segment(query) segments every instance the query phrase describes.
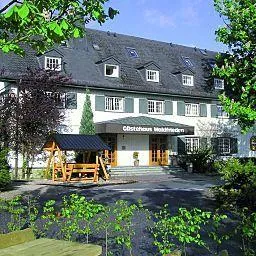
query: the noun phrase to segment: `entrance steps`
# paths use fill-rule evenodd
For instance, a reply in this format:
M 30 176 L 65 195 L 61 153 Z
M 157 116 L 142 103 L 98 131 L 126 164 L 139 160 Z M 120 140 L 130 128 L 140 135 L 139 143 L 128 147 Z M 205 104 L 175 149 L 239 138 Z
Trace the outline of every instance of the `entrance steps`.
M 115 176 L 130 176 L 149 175 L 163 175 L 175 173 L 180 172 L 184 172 L 184 171 L 181 167 L 177 166 L 120 166 L 118 167 L 114 167 L 110 168 L 110 173 L 112 177 Z

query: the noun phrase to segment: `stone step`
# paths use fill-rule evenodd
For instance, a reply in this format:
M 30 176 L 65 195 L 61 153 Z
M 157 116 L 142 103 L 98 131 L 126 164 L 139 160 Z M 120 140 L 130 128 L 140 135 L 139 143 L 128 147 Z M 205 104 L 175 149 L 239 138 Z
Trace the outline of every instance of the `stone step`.
M 162 175 L 169 174 L 177 172 L 184 172 L 184 170 L 183 169 L 179 167 L 159 166 L 140 166 L 136 167 L 130 166 L 124 166 L 120 167 L 112 167 L 110 170 L 111 177 L 112 176 L 130 176 L 137 175 L 135 176 L 142 175 Z

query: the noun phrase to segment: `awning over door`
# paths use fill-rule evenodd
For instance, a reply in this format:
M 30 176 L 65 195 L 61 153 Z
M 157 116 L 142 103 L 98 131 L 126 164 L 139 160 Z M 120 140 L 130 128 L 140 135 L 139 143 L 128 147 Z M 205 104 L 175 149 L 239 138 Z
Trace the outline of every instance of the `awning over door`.
M 137 117 L 129 117 L 117 119 L 96 123 L 96 133 L 100 134 L 103 133 L 111 133 L 134 134 L 159 134 L 180 135 L 194 135 L 194 127 L 192 126 L 185 125 L 178 123 L 171 122 L 159 119 L 143 116 L 139 116 Z

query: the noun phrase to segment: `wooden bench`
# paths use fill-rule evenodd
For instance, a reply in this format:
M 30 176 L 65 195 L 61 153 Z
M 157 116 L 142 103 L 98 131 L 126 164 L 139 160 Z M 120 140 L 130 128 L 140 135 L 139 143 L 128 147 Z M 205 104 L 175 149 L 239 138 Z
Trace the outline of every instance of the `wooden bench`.
M 56 255 L 67 256 L 71 255 L 74 256 L 79 256 L 83 255 L 90 256 L 98 256 L 102 254 L 102 247 L 98 245 L 89 244 L 85 244 L 74 242 L 44 238 L 36 239 L 31 229 L 24 229 L 26 230 L 17 231 L 6 234 L 0 234 L 0 255 L 17 256 L 17 255 L 24 256 L 58 256 Z
M 75 163 L 68 163 L 64 164 L 65 173 L 65 177 L 64 178 L 61 169 L 61 165 L 57 164 L 54 164 L 54 172 L 53 177 L 54 180 L 73 181 L 86 181 L 91 180 L 94 182 L 98 182 L 98 180 L 99 172 L 98 174 L 99 164 Z M 75 174 L 78 174 L 78 176 L 74 178 Z
M 66 171 L 67 179 L 68 181 L 83 180 L 81 181 L 93 180 L 93 182 L 98 182 L 98 180 L 99 172 L 98 174 L 99 164 L 81 164 L 77 163 L 75 164 L 66 164 L 67 168 Z M 78 174 L 78 177 L 72 177 L 73 174 Z

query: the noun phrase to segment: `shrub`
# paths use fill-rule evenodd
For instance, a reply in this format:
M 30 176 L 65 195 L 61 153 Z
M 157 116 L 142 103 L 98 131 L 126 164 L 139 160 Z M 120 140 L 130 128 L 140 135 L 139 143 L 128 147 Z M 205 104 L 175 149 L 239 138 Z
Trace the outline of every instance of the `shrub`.
M 256 165 L 251 161 L 246 162 L 242 163 L 237 159 L 232 158 L 227 161 L 221 161 L 216 163 L 215 165 L 219 172 L 223 181 L 224 181 L 224 185 L 216 186 L 213 190 L 216 198 L 221 205 L 230 209 L 233 209 L 246 207 L 250 210 L 256 210 L 256 193 L 255 195 L 256 187 Z
M 8 164 L 7 159 L 8 150 L 6 149 L 0 149 L 0 191 L 4 190 L 8 187 L 11 182 L 11 178 L 10 176 L 9 169 L 10 169 Z
M 183 168 L 186 169 L 187 167 L 187 163 L 192 163 L 193 165 L 193 172 L 203 173 L 216 171 L 215 170 L 214 167 L 214 160 L 216 159 L 216 155 L 214 155 L 211 148 L 207 147 L 208 148 L 200 148 L 190 153 L 186 153 L 183 155 L 179 156 L 178 164 Z

